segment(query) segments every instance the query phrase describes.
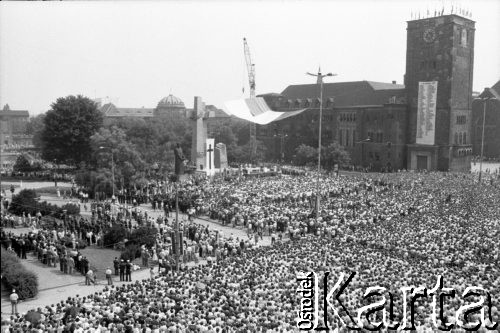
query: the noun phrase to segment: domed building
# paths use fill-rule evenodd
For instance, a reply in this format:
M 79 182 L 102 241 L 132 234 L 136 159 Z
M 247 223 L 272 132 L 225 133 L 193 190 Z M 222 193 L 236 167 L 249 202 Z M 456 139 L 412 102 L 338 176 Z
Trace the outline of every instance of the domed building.
M 156 110 L 155 108 L 154 116 L 157 117 L 180 116 L 186 117 L 186 113 L 187 111 L 184 102 L 179 98 L 170 94 L 168 96 L 161 99 L 158 104 Z

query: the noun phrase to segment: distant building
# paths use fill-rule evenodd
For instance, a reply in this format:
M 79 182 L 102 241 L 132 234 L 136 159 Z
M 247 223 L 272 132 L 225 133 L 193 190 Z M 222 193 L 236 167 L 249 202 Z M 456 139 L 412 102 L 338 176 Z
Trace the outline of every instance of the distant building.
M 17 157 L 21 152 L 29 150 L 33 148 L 33 135 L 26 135 L 26 127 L 29 120 L 29 112 L 26 110 L 12 110 L 7 103 L 0 111 L 0 170 L 3 172 L 10 172 L 16 161 Z
M 29 120 L 29 112 L 26 110 L 12 110 L 7 103 L 0 112 L 0 143 L 3 148 L 25 147 L 32 146 L 32 141 L 33 137 L 30 135 L 26 135 L 26 127 Z
M 151 118 L 160 118 L 179 117 L 188 118 L 191 116 L 192 110 L 185 107 L 184 102 L 179 98 L 171 94 L 159 101 L 156 108 L 126 108 L 116 107 L 113 103 L 108 103 L 101 106 L 100 109 L 104 114 L 106 123 L 107 123 L 116 119 L 129 117 L 146 119 Z M 216 126 L 231 118 L 226 113 L 212 105 L 206 105 L 206 116 L 208 120 L 207 124 L 209 133 L 214 133 Z
M 460 16 L 452 14 L 407 21 L 407 45 L 405 85 L 367 81 L 332 83 L 324 83 L 322 131 L 322 145 L 326 146 L 333 141 L 337 141 L 349 151 L 354 164 L 379 170 L 384 168 L 422 170 L 469 171 L 472 153 L 471 134 L 472 108 L 472 87 L 475 22 Z M 264 126 L 258 126 L 257 138 L 267 143 L 273 157 L 279 157 L 282 150 L 286 160 L 291 160 L 297 146 L 303 143 L 317 147 L 320 94 L 318 84 L 290 85 L 280 94 L 261 95 L 275 111 L 287 111 L 305 108 L 310 109 L 297 116 Z
M 499 81 L 490 88 L 487 88 L 476 97 L 484 100 L 474 100 L 472 107 L 472 125 L 471 138 L 473 154 L 476 156 L 481 156 L 481 150 L 483 127 L 483 111 L 486 115 L 484 123 L 484 149 L 483 156 L 487 158 L 500 158 L 500 81 Z

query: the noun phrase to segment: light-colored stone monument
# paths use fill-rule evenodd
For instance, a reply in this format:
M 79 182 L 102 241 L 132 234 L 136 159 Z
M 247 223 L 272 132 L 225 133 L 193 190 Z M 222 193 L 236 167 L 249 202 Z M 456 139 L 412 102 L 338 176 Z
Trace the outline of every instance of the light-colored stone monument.
M 204 171 L 206 168 L 206 161 L 205 157 L 206 151 L 207 127 L 207 123 L 204 119 L 205 113 L 205 105 L 202 101 L 201 97 L 196 96 L 194 99 L 194 109 L 190 117 L 193 122 L 192 125 L 192 137 L 191 158 L 191 162 L 195 164 L 196 168 L 196 171 Z
M 214 158 L 215 168 L 221 170 L 221 171 L 228 168 L 226 145 L 223 143 L 217 143 L 215 147 L 215 154 Z

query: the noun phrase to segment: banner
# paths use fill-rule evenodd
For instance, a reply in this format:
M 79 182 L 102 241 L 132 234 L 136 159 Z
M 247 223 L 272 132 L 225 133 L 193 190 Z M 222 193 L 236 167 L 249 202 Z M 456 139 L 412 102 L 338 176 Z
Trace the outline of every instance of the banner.
M 435 139 L 435 125 L 436 105 L 437 87 L 438 81 L 432 81 L 430 82 L 419 82 L 418 101 L 417 117 L 416 136 L 416 144 L 434 145 Z

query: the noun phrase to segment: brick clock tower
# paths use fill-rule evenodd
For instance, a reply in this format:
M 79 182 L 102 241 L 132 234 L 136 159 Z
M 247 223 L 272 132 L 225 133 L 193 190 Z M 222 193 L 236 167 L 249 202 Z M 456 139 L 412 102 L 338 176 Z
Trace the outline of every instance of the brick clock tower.
M 405 85 L 408 97 L 409 117 L 407 168 L 447 171 L 469 171 L 472 152 L 471 138 L 473 61 L 475 21 L 452 14 L 410 21 L 407 22 L 407 49 Z

